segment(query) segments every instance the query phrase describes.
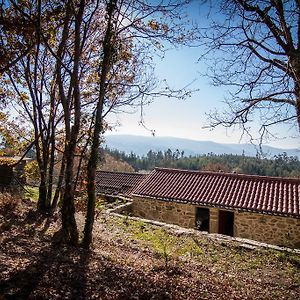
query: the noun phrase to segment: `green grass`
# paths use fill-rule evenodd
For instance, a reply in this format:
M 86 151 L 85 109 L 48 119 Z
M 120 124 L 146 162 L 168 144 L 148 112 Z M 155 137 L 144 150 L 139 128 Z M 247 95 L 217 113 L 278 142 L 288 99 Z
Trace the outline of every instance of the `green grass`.
M 38 187 L 26 186 L 25 187 L 25 192 L 24 194 L 25 198 L 29 198 L 35 202 L 37 202 L 39 197 L 39 189 Z
M 296 254 L 268 249 L 258 248 L 253 250 L 244 248 L 237 242 L 218 241 L 202 236 L 189 234 L 189 235 L 182 234 L 178 235 L 171 230 L 144 222 L 140 220 L 134 220 L 127 218 L 109 217 L 103 225 L 109 229 L 111 238 L 115 237 L 120 239 L 129 246 L 133 244 L 140 249 L 146 249 L 151 251 L 161 262 L 167 270 L 172 270 L 172 267 L 178 267 L 186 262 L 193 264 L 193 262 L 205 269 L 212 270 L 221 274 L 231 274 L 233 277 L 240 276 L 256 278 L 262 274 L 274 274 L 275 280 L 299 284 L 300 260 L 300 256 Z M 268 276 L 264 280 L 268 281 Z M 239 284 L 237 278 L 237 285 Z
M 275 258 L 279 261 L 284 263 L 288 263 L 294 267 L 298 269 L 300 269 L 300 259 L 299 255 L 296 255 L 296 254 L 284 251 L 274 251 L 273 254 Z
M 169 266 L 170 262 L 178 262 L 179 257 L 187 259 L 194 259 L 201 260 L 204 253 L 201 247 L 201 243 L 193 238 L 184 236 L 180 237 L 175 236 L 167 230 L 161 227 L 155 227 L 142 221 L 135 221 L 125 218 L 122 223 L 120 220 L 115 220 L 120 230 L 125 232 L 127 236 L 127 240 L 130 241 L 134 240 L 141 244 L 145 247 L 152 250 L 157 258 L 161 258 L 164 263 L 166 270 Z
M 97 198 L 96 201 L 95 205 L 97 209 L 102 210 L 104 209 L 106 205 L 106 201 L 105 200 L 101 198 Z

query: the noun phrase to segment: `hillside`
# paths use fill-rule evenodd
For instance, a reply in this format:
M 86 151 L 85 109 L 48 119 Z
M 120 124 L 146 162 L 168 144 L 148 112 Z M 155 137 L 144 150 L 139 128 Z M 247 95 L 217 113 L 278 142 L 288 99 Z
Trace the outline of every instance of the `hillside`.
M 181 152 L 183 151 L 186 156 L 212 153 L 217 154 L 234 154 L 250 156 L 256 156 L 258 150 L 254 145 L 248 144 L 224 144 L 207 141 L 198 141 L 187 139 L 168 137 L 153 137 L 129 135 L 106 135 L 105 138 L 107 146 L 111 149 L 116 149 L 128 153 L 133 152 L 138 155 L 145 155 L 150 150 L 157 151 L 161 150 L 162 151 L 169 149 L 173 151 L 177 149 Z M 263 146 L 263 152 L 269 157 L 286 152 L 288 156 L 296 156 L 300 157 L 300 149 L 281 149 L 268 146 Z
M 289 177 L 300 178 L 300 161 L 296 156 L 291 157 L 287 156 L 286 153 L 277 155 L 271 159 L 239 155 L 227 154 L 217 155 L 213 154 L 192 156 L 187 157 L 182 155 L 179 151 L 172 151 L 169 149 L 166 151 L 160 151 L 156 152 L 151 150 L 144 156 L 138 156 L 133 153 L 128 154 L 119 151 L 106 148 L 105 151 L 107 153 L 122 165 L 126 162 L 129 165 L 136 171 L 145 170 L 152 170 L 156 167 L 163 167 L 170 168 L 208 171 L 219 172 L 221 171 L 229 173 L 233 172 L 235 173 L 266 176 Z
M 134 171 L 133 167 L 129 165 L 126 161 L 122 161 L 115 158 L 109 154 L 107 153 L 103 153 L 103 161 L 100 167 L 102 171 L 110 171 L 129 172 L 134 172 Z
M 27 200 L 4 207 L 0 200 L 0 299 L 133 299 L 235 299 L 271 299 L 299 299 L 300 287 L 300 257 L 296 254 L 260 248 L 246 248 L 234 241 L 219 241 L 205 235 L 187 234 L 183 232 L 148 224 L 142 221 L 136 221 L 106 214 L 98 210 L 95 225 L 94 247 L 92 251 L 52 244 L 52 236 L 59 226 L 58 215 L 48 220 L 33 212 L 34 204 Z M 76 212 L 77 221 L 82 229 L 84 219 L 81 211 Z M 97 206 L 106 209 L 103 202 Z

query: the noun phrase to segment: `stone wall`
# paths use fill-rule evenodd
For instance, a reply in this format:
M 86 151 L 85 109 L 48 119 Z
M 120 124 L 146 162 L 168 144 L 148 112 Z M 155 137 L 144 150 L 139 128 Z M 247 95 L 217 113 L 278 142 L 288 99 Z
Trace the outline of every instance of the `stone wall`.
M 210 219 L 209 232 L 212 233 L 218 233 L 218 216 L 219 210 L 216 208 L 210 208 Z
M 244 238 L 251 239 L 262 242 L 283 246 L 300 248 L 300 219 L 259 214 L 255 213 L 234 211 L 234 236 Z M 195 222 L 196 208 L 198 206 L 158 200 L 134 197 L 132 207 L 132 211 L 135 216 L 177 225 L 188 228 L 195 228 Z M 210 209 L 210 216 L 209 233 L 218 233 L 218 221 L 219 209 L 206 207 Z
M 300 219 L 291 218 L 258 214 L 247 212 L 235 212 L 234 229 L 234 236 L 250 239 L 277 245 L 291 247 L 295 247 L 300 248 Z
M 137 197 L 134 197 L 132 207 L 133 214 L 136 216 L 148 219 L 155 220 L 167 223 L 175 224 L 183 227 L 190 228 L 195 228 L 195 206 L 187 204 L 183 204 L 172 202 L 141 198 Z

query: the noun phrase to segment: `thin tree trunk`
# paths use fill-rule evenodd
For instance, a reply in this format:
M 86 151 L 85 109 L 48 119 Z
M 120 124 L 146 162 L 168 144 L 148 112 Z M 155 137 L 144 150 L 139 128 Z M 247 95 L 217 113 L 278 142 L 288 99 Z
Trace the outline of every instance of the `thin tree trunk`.
M 116 8 L 117 0 L 110 0 L 107 7 L 108 20 L 107 27 L 104 39 L 103 46 L 103 60 L 101 69 L 100 80 L 100 88 L 97 106 L 96 109 L 96 117 L 92 142 L 91 151 L 88 163 L 87 173 L 88 179 L 87 189 L 88 197 L 87 211 L 84 230 L 84 237 L 82 242 L 82 246 L 88 249 L 92 242 L 92 234 L 94 221 L 96 196 L 95 191 L 95 178 L 96 170 L 99 158 L 100 134 L 102 130 L 102 119 L 103 105 L 106 92 L 106 82 L 108 73 L 109 73 L 113 48 L 113 44 L 112 40 L 113 34 L 113 22 L 112 17 Z
M 75 24 L 74 47 L 74 60 L 71 84 L 73 88 L 74 110 L 74 122 L 72 128 L 71 125 L 70 118 L 71 114 L 69 101 L 62 103 L 64 108 L 65 115 L 66 135 L 65 160 L 66 160 L 65 181 L 65 189 L 62 207 L 62 227 L 55 237 L 60 242 L 68 243 L 73 245 L 77 245 L 79 236 L 75 216 L 74 193 L 74 170 L 73 172 L 75 153 L 80 126 L 81 111 L 79 77 L 79 67 L 81 55 L 81 27 L 85 5 L 85 1 L 81 0 L 78 7 L 78 11 L 75 15 Z M 61 77 L 60 79 L 60 84 L 62 85 Z
M 102 128 L 102 114 L 98 114 L 96 119 L 94 133 L 92 146 L 87 169 L 87 175 L 88 179 L 87 190 L 88 198 L 86 220 L 85 218 L 84 237 L 82 243 L 83 247 L 88 249 L 92 241 L 92 234 L 94 221 L 95 209 L 96 196 L 95 191 L 95 175 L 99 157 L 100 135 Z M 101 105 L 101 113 L 103 105 Z
M 68 98 L 65 93 L 63 81 L 64 81 L 62 73 L 62 64 L 63 58 L 65 54 L 65 49 L 68 38 L 71 16 L 71 1 L 69 0 L 66 5 L 66 12 L 64 22 L 64 27 L 63 27 L 61 40 L 58 48 L 57 55 L 58 59 L 56 63 L 56 74 L 57 78 L 56 79 L 61 103 L 63 107 L 64 112 L 65 134 L 66 134 L 65 141 L 65 146 L 59 178 L 58 184 L 52 205 L 52 209 L 55 209 L 58 203 L 58 199 L 60 194 L 60 201 L 63 202 L 64 194 L 62 190 L 63 181 L 65 180 L 66 164 L 66 151 L 67 147 L 66 146 L 69 141 L 70 137 L 70 122 L 69 103 Z M 58 235 L 60 234 L 60 230 L 57 234 Z M 69 86 L 69 92 L 71 89 Z
M 53 199 L 52 204 L 52 210 L 55 210 L 58 204 L 59 195 L 63 194 L 62 193 L 62 186 L 64 178 L 65 168 L 65 161 L 64 156 L 63 156 L 61 164 L 60 172 L 58 180 L 57 185 Z
M 296 108 L 295 106 L 296 111 L 297 121 L 299 133 L 300 131 L 300 80 L 298 81 L 295 80 L 295 87 L 296 103 Z M 300 78 L 300 69 L 297 73 L 297 78 Z
M 79 162 L 77 169 L 75 183 L 75 189 L 76 191 L 78 186 L 79 180 L 79 178 L 81 173 L 82 163 L 84 158 L 84 154 L 87 148 L 88 144 L 88 142 L 87 142 L 84 147 L 82 151 L 81 152 Z
M 49 207 L 52 207 L 51 198 L 52 198 L 53 180 L 53 176 L 55 160 L 55 144 L 54 131 L 51 135 L 51 139 L 50 143 L 51 143 L 49 167 L 48 175 L 49 181 L 48 179 L 48 184 L 47 203 L 49 203 Z
M 37 207 L 40 212 L 46 212 L 47 210 L 46 199 L 47 201 L 47 194 L 46 179 L 46 175 L 43 168 L 40 168 L 40 177 L 39 192 L 39 196 L 38 200 Z
M 62 219 L 61 238 L 61 242 L 69 243 L 73 245 L 77 245 L 79 236 L 76 222 L 75 217 L 74 193 L 73 172 L 74 155 L 72 157 L 72 147 L 67 153 L 66 165 L 65 180 L 65 190 L 63 199 L 62 210 Z
M 81 174 L 82 164 L 84 157 L 84 152 L 85 154 L 90 143 L 91 132 L 92 130 L 93 124 L 91 121 L 88 131 L 88 137 L 86 142 L 81 152 L 80 157 L 79 164 L 77 170 L 76 178 L 75 183 L 75 191 L 78 185 L 80 174 Z

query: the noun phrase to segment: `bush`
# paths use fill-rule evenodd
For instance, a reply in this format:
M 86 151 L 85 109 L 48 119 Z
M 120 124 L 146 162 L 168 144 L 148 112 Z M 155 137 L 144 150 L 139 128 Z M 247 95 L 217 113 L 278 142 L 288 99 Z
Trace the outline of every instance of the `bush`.
M 15 210 L 19 203 L 19 199 L 16 197 L 15 197 L 8 193 L 0 193 L 0 210 L 6 213 L 9 212 L 15 211 Z
M 26 164 L 24 169 L 25 171 L 26 182 L 31 183 L 29 184 L 34 184 L 38 183 L 40 178 L 40 174 L 38 165 L 37 161 L 33 160 L 35 161 L 31 161 Z

